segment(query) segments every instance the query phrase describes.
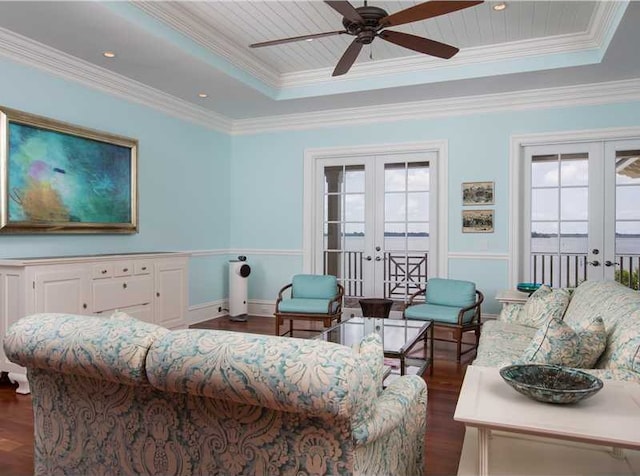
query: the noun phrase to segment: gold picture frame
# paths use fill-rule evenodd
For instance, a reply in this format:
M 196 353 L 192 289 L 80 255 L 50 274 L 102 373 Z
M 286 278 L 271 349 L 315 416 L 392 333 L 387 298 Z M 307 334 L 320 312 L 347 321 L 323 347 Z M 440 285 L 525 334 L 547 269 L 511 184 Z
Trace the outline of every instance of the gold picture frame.
M 462 233 L 490 233 L 494 232 L 494 210 L 490 209 L 486 209 L 482 210 L 462 210 Z
M 69 234 L 108 233 L 131 234 L 138 232 L 137 140 L 97 131 L 0 106 L 0 233 L 65 233 Z

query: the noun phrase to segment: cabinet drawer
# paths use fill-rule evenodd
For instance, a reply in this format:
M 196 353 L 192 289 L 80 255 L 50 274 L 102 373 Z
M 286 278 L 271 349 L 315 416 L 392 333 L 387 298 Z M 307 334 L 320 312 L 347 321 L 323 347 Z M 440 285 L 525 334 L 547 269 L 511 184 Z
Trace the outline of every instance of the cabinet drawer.
M 142 275 L 151 274 L 153 271 L 153 263 L 148 261 L 136 261 L 134 264 L 134 274 L 137 275 Z
M 139 277 L 124 278 L 96 281 L 92 283 L 93 312 L 102 312 L 106 310 L 122 309 L 126 307 L 144 304 L 152 302 L 153 294 L 153 281 L 150 276 L 143 276 Z
M 129 276 L 133 274 L 133 262 L 114 262 L 113 265 L 113 276 L 116 277 Z
M 108 278 L 113 276 L 113 263 L 101 263 L 93 266 L 92 271 L 92 275 L 93 279 Z

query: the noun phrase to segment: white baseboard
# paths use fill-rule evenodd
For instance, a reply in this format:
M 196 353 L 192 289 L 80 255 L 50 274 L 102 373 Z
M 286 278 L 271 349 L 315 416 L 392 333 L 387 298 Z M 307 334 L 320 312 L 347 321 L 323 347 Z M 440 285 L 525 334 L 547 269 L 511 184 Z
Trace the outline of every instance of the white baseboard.
M 194 306 L 190 306 L 188 310 L 187 321 L 187 326 L 202 322 L 227 315 L 228 301 L 224 299 L 214 301 L 196 305 Z M 219 311 L 220 308 L 223 309 Z
M 274 315 L 275 309 L 275 301 L 269 300 L 252 300 L 248 302 L 248 314 L 252 316 L 271 317 Z

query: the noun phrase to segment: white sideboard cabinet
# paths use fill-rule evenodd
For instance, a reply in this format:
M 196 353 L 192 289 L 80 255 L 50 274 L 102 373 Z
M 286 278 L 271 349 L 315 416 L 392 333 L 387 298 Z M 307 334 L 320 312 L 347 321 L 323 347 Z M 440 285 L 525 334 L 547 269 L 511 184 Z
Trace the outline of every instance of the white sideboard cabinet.
M 185 328 L 188 302 L 188 253 L 161 253 L 152 253 L 11 259 L 0 259 L 0 334 L 3 338 L 10 324 L 27 315 L 48 312 L 109 316 L 117 309 L 139 319 L 171 329 Z M 8 361 L 0 344 L 0 371 L 9 372 L 9 377 L 19 383 L 18 393 L 29 393 L 24 369 Z

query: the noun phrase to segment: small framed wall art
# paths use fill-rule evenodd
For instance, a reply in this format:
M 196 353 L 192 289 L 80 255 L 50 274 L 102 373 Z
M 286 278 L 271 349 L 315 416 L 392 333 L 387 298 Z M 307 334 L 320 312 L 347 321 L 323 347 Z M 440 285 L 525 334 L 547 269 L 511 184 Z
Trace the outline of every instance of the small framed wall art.
M 26 113 L 0 107 L 0 233 L 136 233 L 138 229 L 137 178 L 137 140 L 100 132 Z
M 462 210 L 462 233 L 492 233 L 494 230 L 494 210 L 488 209 L 484 210 Z
M 462 182 L 462 192 L 463 206 L 472 205 L 494 205 L 494 182 Z

